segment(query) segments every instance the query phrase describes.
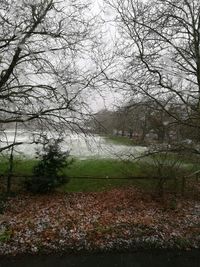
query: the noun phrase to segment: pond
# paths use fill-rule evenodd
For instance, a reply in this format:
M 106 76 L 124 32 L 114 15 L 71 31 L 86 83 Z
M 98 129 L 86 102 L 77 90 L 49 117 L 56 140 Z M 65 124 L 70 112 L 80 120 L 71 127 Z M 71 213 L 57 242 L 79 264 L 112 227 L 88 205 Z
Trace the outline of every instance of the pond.
M 134 146 L 118 145 L 107 142 L 103 137 L 96 135 L 85 135 L 80 133 L 78 134 L 69 134 L 64 136 L 64 140 L 62 143 L 62 150 L 65 151 L 69 150 L 71 156 L 76 157 L 81 159 L 90 158 L 118 158 L 122 159 L 127 158 L 130 154 L 135 156 L 139 155 L 147 149 L 144 147 L 138 146 Z M 41 145 L 30 144 L 33 138 L 37 138 L 37 132 L 33 133 L 27 132 L 20 130 L 17 135 L 17 142 L 23 142 L 23 145 L 17 146 L 15 150 L 19 154 L 31 157 L 35 155 L 36 149 L 41 149 Z M 14 139 L 14 131 L 10 130 L 11 131 L 6 131 L 6 135 L 1 134 L 1 139 L 0 144 L 1 146 L 12 143 Z M 49 138 L 53 138 L 57 136 L 55 135 L 49 133 Z
M 173 251 L 150 251 L 127 253 L 118 253 L 96 254 L 76 254 L 78 255 L 73 254 L 62 256 L 55 255 L 43 256 L 26 256 L 8 259 L 0 259 L 0 267 L 65 267 L 148 267 L 156 267 L 160 266 L 165 267 L 169 266 L 172 267 L 200 267 L 200 253 L 197 249 L 192 251 L 183 252 Z

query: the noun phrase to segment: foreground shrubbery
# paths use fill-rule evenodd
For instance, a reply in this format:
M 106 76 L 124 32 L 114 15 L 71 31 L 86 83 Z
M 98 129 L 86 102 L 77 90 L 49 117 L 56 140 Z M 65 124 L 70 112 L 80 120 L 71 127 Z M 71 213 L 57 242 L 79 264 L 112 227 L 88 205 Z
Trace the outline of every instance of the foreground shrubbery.
M 59 145 L 61 141 L 59 138 L 58 140 L 52 140 L 50 143 L 43 145 L 43 151 L 38 153 L 39 160 L 37 164 L 33 168 L 33 176 L 25 181 L 25 188 L 29 191 L 33 193 L 44 193 L 51 192 L 57 187 L 68 182 L 70 178 L 66 176 L 63 171 L 65 167 L 66 168 L 73 162 L 69 160 L 69 152 L 62 152 Z

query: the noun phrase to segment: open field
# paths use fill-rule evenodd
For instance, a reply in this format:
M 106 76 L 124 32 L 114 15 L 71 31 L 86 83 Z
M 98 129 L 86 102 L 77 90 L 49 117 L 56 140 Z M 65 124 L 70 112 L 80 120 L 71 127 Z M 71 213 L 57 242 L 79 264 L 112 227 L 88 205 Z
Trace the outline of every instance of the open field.
M 152 179 L 152 177 L 159 177 L 162 175 L 167 177 L 165 185 L 167 190 L 181 190 L 181 178 L 188 173 L 191 173 L 199 169 L 199 164 L 194 162 L 192 159 L 183 155 L 177 155 L 168 153 L 166 156 L 164 154 L 145 157 L 138 161 L 134 161 L 132 157 L 139 155 L 144 152 L 146 148 L 135 146 L 134 141 L 127 137 L 115 136 L 88 136 L 84 138 L 79 134 L 66 137 L 65 143 L 61 144 L 64 151 L 68 148 L 72 149 L 70 155 L 76 159 L 70 167 L 63 170 L 64 174 L 70 178 L 70 181 L 59 188 L 58 190 L 63 192 L 91 192 L 107 190 L 118 187 L 126 187 L 132 185 L 149 191 L 156 190 L 158 185 L 158 179 Z M 14 160 L 12 184 L 12 189 L 20 188 L 23 181 L 32 174 L 33 167 L 38 162 L 32 153 L 31 157 L 27 156 L 14 156 Z M 1 156 L 0 161 L 0 166 L 1 184 L 5 183 L 8 172 L 8 156 Z M 34 152 L 26 144 L 23 148 L 26 154 Z M 28 134 L 22 132 L 19 136 L 19 140 L 23 139 L 27 140 Z M 11 130 L 8 137 L 13 138 L 13 133 Z M 171 179 L 175 176 L 179 177 L 177 180 Z M 142 180 L 140 177 L 146 177 Z M 126 156 L 122 156 L 124 152 Z M 128 155 L 132 155 L 129 159 Z M 162 165 L 162 171 L 160 168 Z
M 59 191 L 70 192 L 91 192 L 107 190 L 112 188 L 121 187 L 126 187 L 132 185 L 148 191 L 156 190 L 158 183 L 158 179 L 154 179 L 158 174 L 155 166 L 146 162 L 141 162 L 123 161 L 107 159 L 88 159 L 84 160 L 75 160 L 69 168 L 63 171 L 70 179 L 70 181 L 58 189 Z M 24 159 L 16 158 L 14 162 L 13 176 L 12 180 L 14 190 L 17 184 L 18 185 L 28 177 L 32 175 L 32 170 L 37 161 L 36 159 Z M 184 165 L 182 169 L 179 169 L 179 175 L 177 172 L 178 180 L 171 179 L 173 174 L 168 168 L 163 169 L 163 173 L 168 177 L 166 180 L 165 186 L 167 190 L 176 190 L 180 191 L 182 179 L 180 178 L 186 173 L 190 173 L 196 170 L 195 166 L 188 164 L 189 165 Z M 6 180 L 8 169 L 8 162 L 5 158 L 1 158 L 0 167 L 1 183 Z
M 132 176 L 142 176 L 142 172 L 140 166 L 136 163 L 123 161 L 104 159 L 88 159 L 86 160 L 75 160 L 72 164 L 69 169 L 64 169 L 64 173 L 69 177 L 71 177 L 70 182 L 63 186 L 62 186 L 61 190 L 68 191 L 100 191 L 114 187 L 125 186 L 134 184 L 138 184 L 136 180 L 126 179 Z M 32 169 L 37 162 L 37 160 L 29 159 L 16 159 L 14 163 L 13 176 L 14 176 L 13 181 L 14 183 L 20 180 L 24 180 L 25 179 L 32 174 Z M 6 176 L 8 168 L 8 163 L 5 159 L 1 161 L 0 166 L 0 175 Z

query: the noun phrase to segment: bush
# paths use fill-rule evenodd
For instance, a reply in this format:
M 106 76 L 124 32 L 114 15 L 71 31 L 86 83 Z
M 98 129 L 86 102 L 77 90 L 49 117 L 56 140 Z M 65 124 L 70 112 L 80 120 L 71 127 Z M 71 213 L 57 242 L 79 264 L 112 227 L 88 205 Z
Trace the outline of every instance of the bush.
M 176 193 L 178 185 L 178 177 L 181 177 L 183 174 L 182 162 L 176 154 L 171 153 L 167 151 L 161 152 L 157 152 L 155 149 L 155 153 L 153 150 L 154 153 L 149 153 L 149 155 L 145 163 L 146 164 L 141 164 L 141 167 L 143 172 L 146 176 L 158 178 L 156 180 L 157 183 L 156 188 L 160 196 L 164 195 L 164 191 L 166 184 L 169 180 L 173 181 L 173 189 Z
M 69 181 L 69 179 L 63 172 L 64 168 L 69 167 L 73 160 L 69 161 L 69 151 L 65 152 L 61 152 L 60 145 L 61 139 L 55 139 L 57 140 L 52 140 L 46 144 L 43 145 L 43 149 L 41 152 L 37 153 L 39 158 L 38 164 L 34 166 L 33 171 L 33 176 L 29 179 L 25 181 L 25 186 L 27 190 L 33 193 L 46 193 L 54 191 L 57 187 Z

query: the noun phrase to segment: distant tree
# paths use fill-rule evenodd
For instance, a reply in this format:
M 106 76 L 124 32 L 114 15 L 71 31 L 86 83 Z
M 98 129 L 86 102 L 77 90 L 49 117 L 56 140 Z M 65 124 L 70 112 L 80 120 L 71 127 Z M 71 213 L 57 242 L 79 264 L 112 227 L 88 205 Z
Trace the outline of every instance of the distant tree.
M 115 125 L 116 121 L 115 122 L 116 116 L 116 115 L 114 111 L 112 111 L 105 109 L 103 109 L 92 115 L 86 123 L 86 127 L 88 127 L 92 133 L 93 132 L 100 134 L 112 134 L 114 129 L 115 129 Z

